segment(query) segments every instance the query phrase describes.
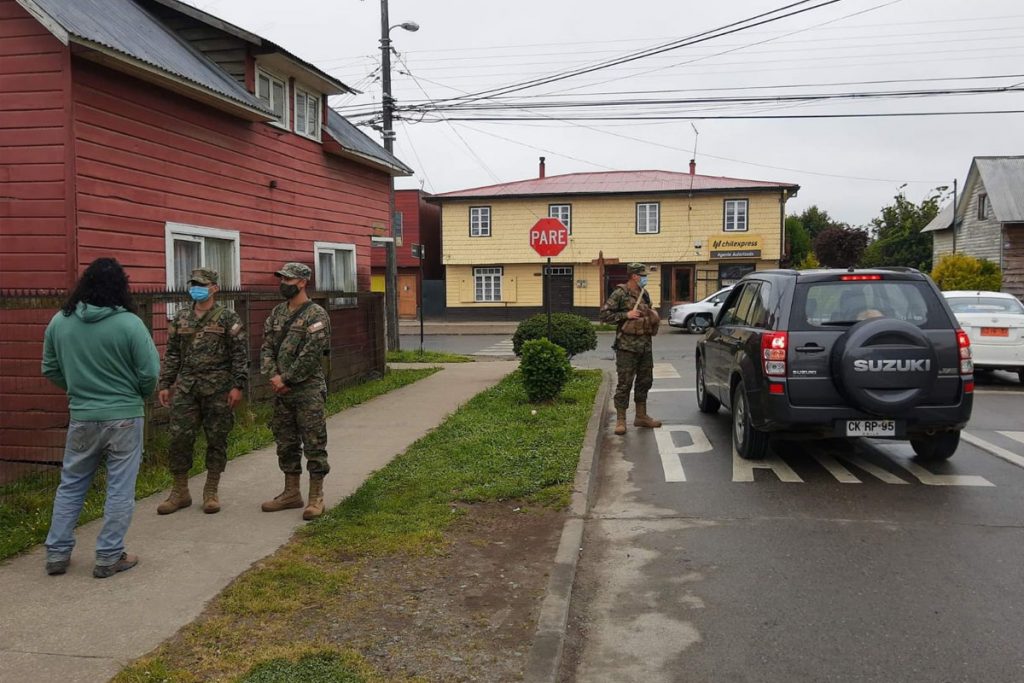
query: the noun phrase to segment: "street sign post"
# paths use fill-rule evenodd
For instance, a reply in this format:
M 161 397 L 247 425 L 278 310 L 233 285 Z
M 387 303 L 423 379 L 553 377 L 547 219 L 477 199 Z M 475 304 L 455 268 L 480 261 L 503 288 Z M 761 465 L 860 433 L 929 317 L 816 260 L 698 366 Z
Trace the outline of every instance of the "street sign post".
M 569 232 L 565 225 L 557 218 L 542 218 L 530 229 L 529 238 L 529 245 L 541 256 L 547 258 L 543 274 L 543 287 L 545 308 L 547 316 L 547 337 L 550 342 L 551 336 L 551 307 L 549 285 L 551 257 L 559 255 L 569 243 Z
M 424 322 L 423 299 L 423 270 L 424 248 L 424 244 L 413 243 L 411 246 L 411 255 L 419 261 L 418 305 L 418 309 L 420 328 L 420 342 L 419 346 L 420 354 L 423 355 L 424 335 Z

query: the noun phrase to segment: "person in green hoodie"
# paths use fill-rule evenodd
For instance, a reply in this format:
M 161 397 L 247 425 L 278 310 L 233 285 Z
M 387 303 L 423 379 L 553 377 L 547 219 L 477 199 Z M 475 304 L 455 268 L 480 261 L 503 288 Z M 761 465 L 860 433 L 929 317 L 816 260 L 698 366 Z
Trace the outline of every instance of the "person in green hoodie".
M 95 578 L 106 578 L 137 565 L 138 557 L 125 552 L 125 538 L 134 510 L 136 480 L 142 453 L 144 403 L 156 386 L 159 374 L 159 356 L 149 332 L 137 314 L 129 291 L 127 274 L 115 258 L 98 258 L 87 267 L 61 309 L 49 323 L 44 336 L 42 374 L 68 393 L 70 413 L 60 484 L 55 497 L 50 529 L 46 541 L 46 572 L 51 575 L 65 574 L 75 542 L 74 531 L 89 487 L 105 453 L 107 477 L 104 522 L 96 541 Z

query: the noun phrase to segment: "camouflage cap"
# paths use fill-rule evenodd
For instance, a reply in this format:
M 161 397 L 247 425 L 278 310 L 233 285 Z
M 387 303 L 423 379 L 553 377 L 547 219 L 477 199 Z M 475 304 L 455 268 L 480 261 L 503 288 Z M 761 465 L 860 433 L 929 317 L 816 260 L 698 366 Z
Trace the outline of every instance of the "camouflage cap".
M 196 268 L 191 271 L 189 282 L 194 282 L 203 285 L 218 285 L 218 272 L 208 268 Z
M 627 264 L 627 273 L 631 275 L 634 274 L 644 275 L 647 274 L 647 269 L 646 265 L 642 263 L 635 262 Z
M 285 264 L 282 268 L 274 273 L 276 276 L 288 278 L 296 278 L 308 280 L 312 277 L 312 270 L 307 266 L 301 263 L 295 262 L 290 262 Z

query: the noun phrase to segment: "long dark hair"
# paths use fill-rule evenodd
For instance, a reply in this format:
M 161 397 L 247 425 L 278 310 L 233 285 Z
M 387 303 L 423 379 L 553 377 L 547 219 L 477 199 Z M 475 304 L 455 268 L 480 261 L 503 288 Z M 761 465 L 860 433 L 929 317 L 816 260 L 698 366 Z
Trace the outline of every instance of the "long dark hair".
M 133 313 L 137 312 L 129 290 L 128 277 L 116 258 L 97 258 L 88 266 L 79 279 L 75 287 L 61 308 L 64 315 L 69 316 L 74 312 L 79 302 L 101 307 L 121 307 Z

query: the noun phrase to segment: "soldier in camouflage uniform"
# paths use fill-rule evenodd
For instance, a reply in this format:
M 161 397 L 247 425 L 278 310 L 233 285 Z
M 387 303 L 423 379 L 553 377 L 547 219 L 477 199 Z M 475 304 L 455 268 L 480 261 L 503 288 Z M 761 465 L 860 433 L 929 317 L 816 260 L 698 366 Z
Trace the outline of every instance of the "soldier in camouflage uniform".
M 174 484 L 169 496 L 157 509 L 159 514 L 169 514 L 191 505 L 192 501 L 188 488 L 188 473 L 192 465 L 195 440 L 199 426 L 204 428 L 207 444 L 206 458 L 207 476 L 203 492 L 203 510 L 206 514 L 219 512 L 218 484 L 227 462 L 227 439 L 234 422 L 234 409 L 242 399 L 248 376 L 248 344 L 241 320 L 237 313 L 215 302 L 215 296 L 219 289 L 217 271 L 200 267 L 191 272 L 189 295 L 195 302 L 192 307 L 180 307 L 170 324 L 166 353 L 158 386 L 160 404 L 171 409 L 170 428 L 169 468 L 174 478 Z
M 652 308 L 650 296 L 644 288 L 646 284 L 646 266 L 641 263 L 630 263 L 627 267 L 629 281 L 616 287 L 600 310 L 600 320 L 605 323 L 617 325 L 616 337 L 613 346 L 616 352 L 617 387 L 613 398 L 617 415 L 615 434 L 621 435 L 626 433 L 626 412 L 628 407 L 630 390 L 633 389 L 636 408 L 635 426 L 655 428 L 661 426 L 661 422 L 649 416 L 646 409 L 647 395 L 653 383 L 652 333 L 661 320 Z
M 321 360 L 329 350 L 330 324 L 328 313 L 320 306 L 310 301 L 305 288 L 312 275 L 310 267 L 300 263 L 288 263 L 274 274 L 280 278 L 280 292 L 287 301 L 275 307 L 265 322 L 263 342 L 260 355 L 261 373 L 267 377 L 275 394 L 271 427 L 276 440 L 279 465 L 285 476 L 285 488 L 281 494 L 262 504 L 262 510 L 268 512 L 303 507 L 300 485 L 303 452 L 306 458 L 310 479 L 308 500 L 302 518 L 309 520 L 320 516 L 324 510 L 323 479 L 329 471 L 325 414 L 326 380 Z

